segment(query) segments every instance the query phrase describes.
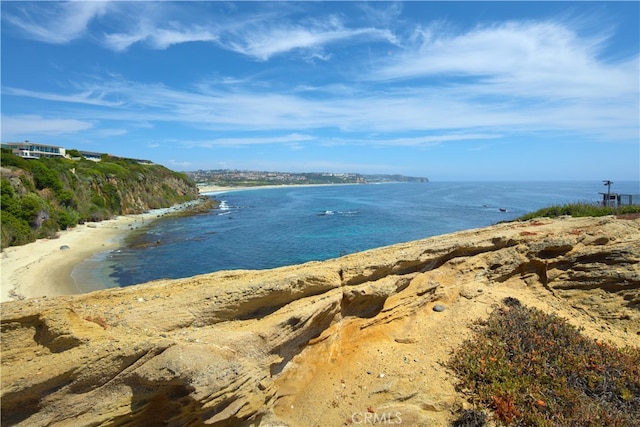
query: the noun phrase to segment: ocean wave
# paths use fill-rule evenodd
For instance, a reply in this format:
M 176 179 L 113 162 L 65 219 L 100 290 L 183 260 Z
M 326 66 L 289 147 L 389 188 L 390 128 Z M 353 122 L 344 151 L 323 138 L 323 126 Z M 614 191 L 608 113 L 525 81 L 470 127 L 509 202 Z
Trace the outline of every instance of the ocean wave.
M 341 211 L 326 210 L 317 214 L 319 215 L 318 216 L 336 215 L 348 216 L 352 216 L 357 215 L 361 212 L 359 210 Z

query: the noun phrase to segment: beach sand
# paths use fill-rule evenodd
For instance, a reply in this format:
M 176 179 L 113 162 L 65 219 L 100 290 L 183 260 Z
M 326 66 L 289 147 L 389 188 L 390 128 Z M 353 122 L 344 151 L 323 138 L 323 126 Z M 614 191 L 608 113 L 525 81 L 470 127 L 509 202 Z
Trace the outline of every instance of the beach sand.
M 74 268 L 79 264 L 98 253 L 113 250 L 121 247 L 125 238 L 131 230 L 141 227 L 170 211 L 179 210 L 189 203 L 169 208 L 153 210 L 144 214 L 120 216 L 114 219 L 93 223 L 86 223 L 58 233 L 58 237 L 53 239 L 41 239 L 29 244 L 5 248 L 0 254 L 0 302 L 29 298 L 50 297 L 83 293 L 84 290 L 78 287 L 72 275 Z M 225 187 L 212 186 L 200 189 L 200 193 L 220 193 L 251 188 L 252 187 Z M 104 284 L 93 284 L 88 288 L 101 289 Z
M 72 276 L 74 267 L 93 255 L 100 252 L 116 249 L 122 245 L 124 239 L 131 230 L 143 226 L 156 219 L 163 212 L 168 211 L 161 209 L 142 214 L 121 216 L 113 219 L 95 223 L 87 223 L 58 233 L 59 237 L 52 239 L 41 239 L 25 245 L 5 248 L 0 255 L 1 285 L 1 302 L 25 298 L 49 297 L 81 293 Z
M 115 219 L 94 223 L 87 223 L 58 233 L 58 239 L 41 239 L 25 245 L 5 248 L 0 254 L 1 285 L 0 302 L 26 298 L 50 297 L 82 293 L 85 291 L 77 286 L 72 274 L 75 267 L 95 254 L 116 249 L 121 246 L 125 238 L 130 231 L 145 225 L 166 213 L 180 209 L 190 203 L 169 208 L 153 210 L 145 214 L 121 216 Z M 231 187 L 209 186 L 200 188 L 200 193 L 211 195 L 233 191 L 273 188 L 295 187 L 292 185 L 274 185 L 272 186 L 244 187 Z M 94 284 L 84 288 L 101 289 L 103 284 Z M 298 187 L 319 185 L 294 185 Z

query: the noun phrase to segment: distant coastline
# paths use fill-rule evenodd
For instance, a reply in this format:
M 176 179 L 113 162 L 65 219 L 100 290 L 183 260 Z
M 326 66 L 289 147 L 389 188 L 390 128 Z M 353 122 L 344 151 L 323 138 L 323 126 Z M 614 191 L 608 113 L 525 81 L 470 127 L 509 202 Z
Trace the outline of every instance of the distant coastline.
M 414 177 L 397 174 L 376 174 L 313 172 L 295 173 L 285 172 L 248 171 L 230 170 L 199 170 L 184 173 L 199 186 L 213 185 L 211 186 L 252 187 L 257 186 L 261 187 L 275 185 L 301 185 L 330 184 L 361 184 L 384 183 L 417 182 L 422 183 L 429 182 L 427 177 Z
M 316 187 L 350 185 L 361 185 L 356 183 L 329 183 L 327 184 L 282 184 L 260 185 L 223 186 L 219 185 L 198 185 L 198 188 L 201 195 L 210 195 L 234 191 L 258 190 L 263 189 L 293 188 Z

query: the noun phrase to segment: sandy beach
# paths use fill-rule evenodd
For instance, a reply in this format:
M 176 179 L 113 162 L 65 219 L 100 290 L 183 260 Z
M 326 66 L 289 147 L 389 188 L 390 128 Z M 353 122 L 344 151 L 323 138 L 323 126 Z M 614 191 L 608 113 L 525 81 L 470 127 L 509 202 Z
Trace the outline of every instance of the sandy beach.
M 180 209 L 180 206 L 155 210 L 143 214 L 121 216 L 115 219 L 79 225 L 69 230 L 61 231 L 56 239 L 41 239 L 25 245 L 5 248 L 0 254 L 1 284 L 0 302 L 4 302 L 18 299 L 48 297 L 76 294 L 83 292 L 76 284 L 72 274 L 75 267 L 96 253 L 117 249 L 131 230 L 145 225 L 172 210 Z M 238 187 L 207 186 L 199 188 L 201 194 L 213 195 L 231 191 L 273 188 L 294 187 L 291 185 L 272 185 L 274 186 Z M 296 185 L 299 187 L 308 185 Z
M 64 231 L 59 232 L 59 237 L 54 239 L 41 239 L 25 245 L 5 248 L 0 255 L 1 281 L 1 302 L 25 298 L 49 297 L 81 293 L 72 276 L 74 267 L 96 253 L 117 249 L 131 230 L 141 227 L 156 219 L 163 213 L 175 208 L 154 210 L 143 214 L 121 216 L 113 219 L 95 223 L 86 223 Z

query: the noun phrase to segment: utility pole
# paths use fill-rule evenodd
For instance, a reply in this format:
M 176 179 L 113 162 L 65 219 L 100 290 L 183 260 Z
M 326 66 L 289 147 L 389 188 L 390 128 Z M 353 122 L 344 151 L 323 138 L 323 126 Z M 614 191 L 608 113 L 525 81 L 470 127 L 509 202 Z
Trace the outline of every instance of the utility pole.
M 604 206 L 608 206 L 610 202 L 610 188 L 613 183 L 612 181 L 608 180 L 603 180 L 604 185 L 608 187 L 606 201 L 604 205 Z

